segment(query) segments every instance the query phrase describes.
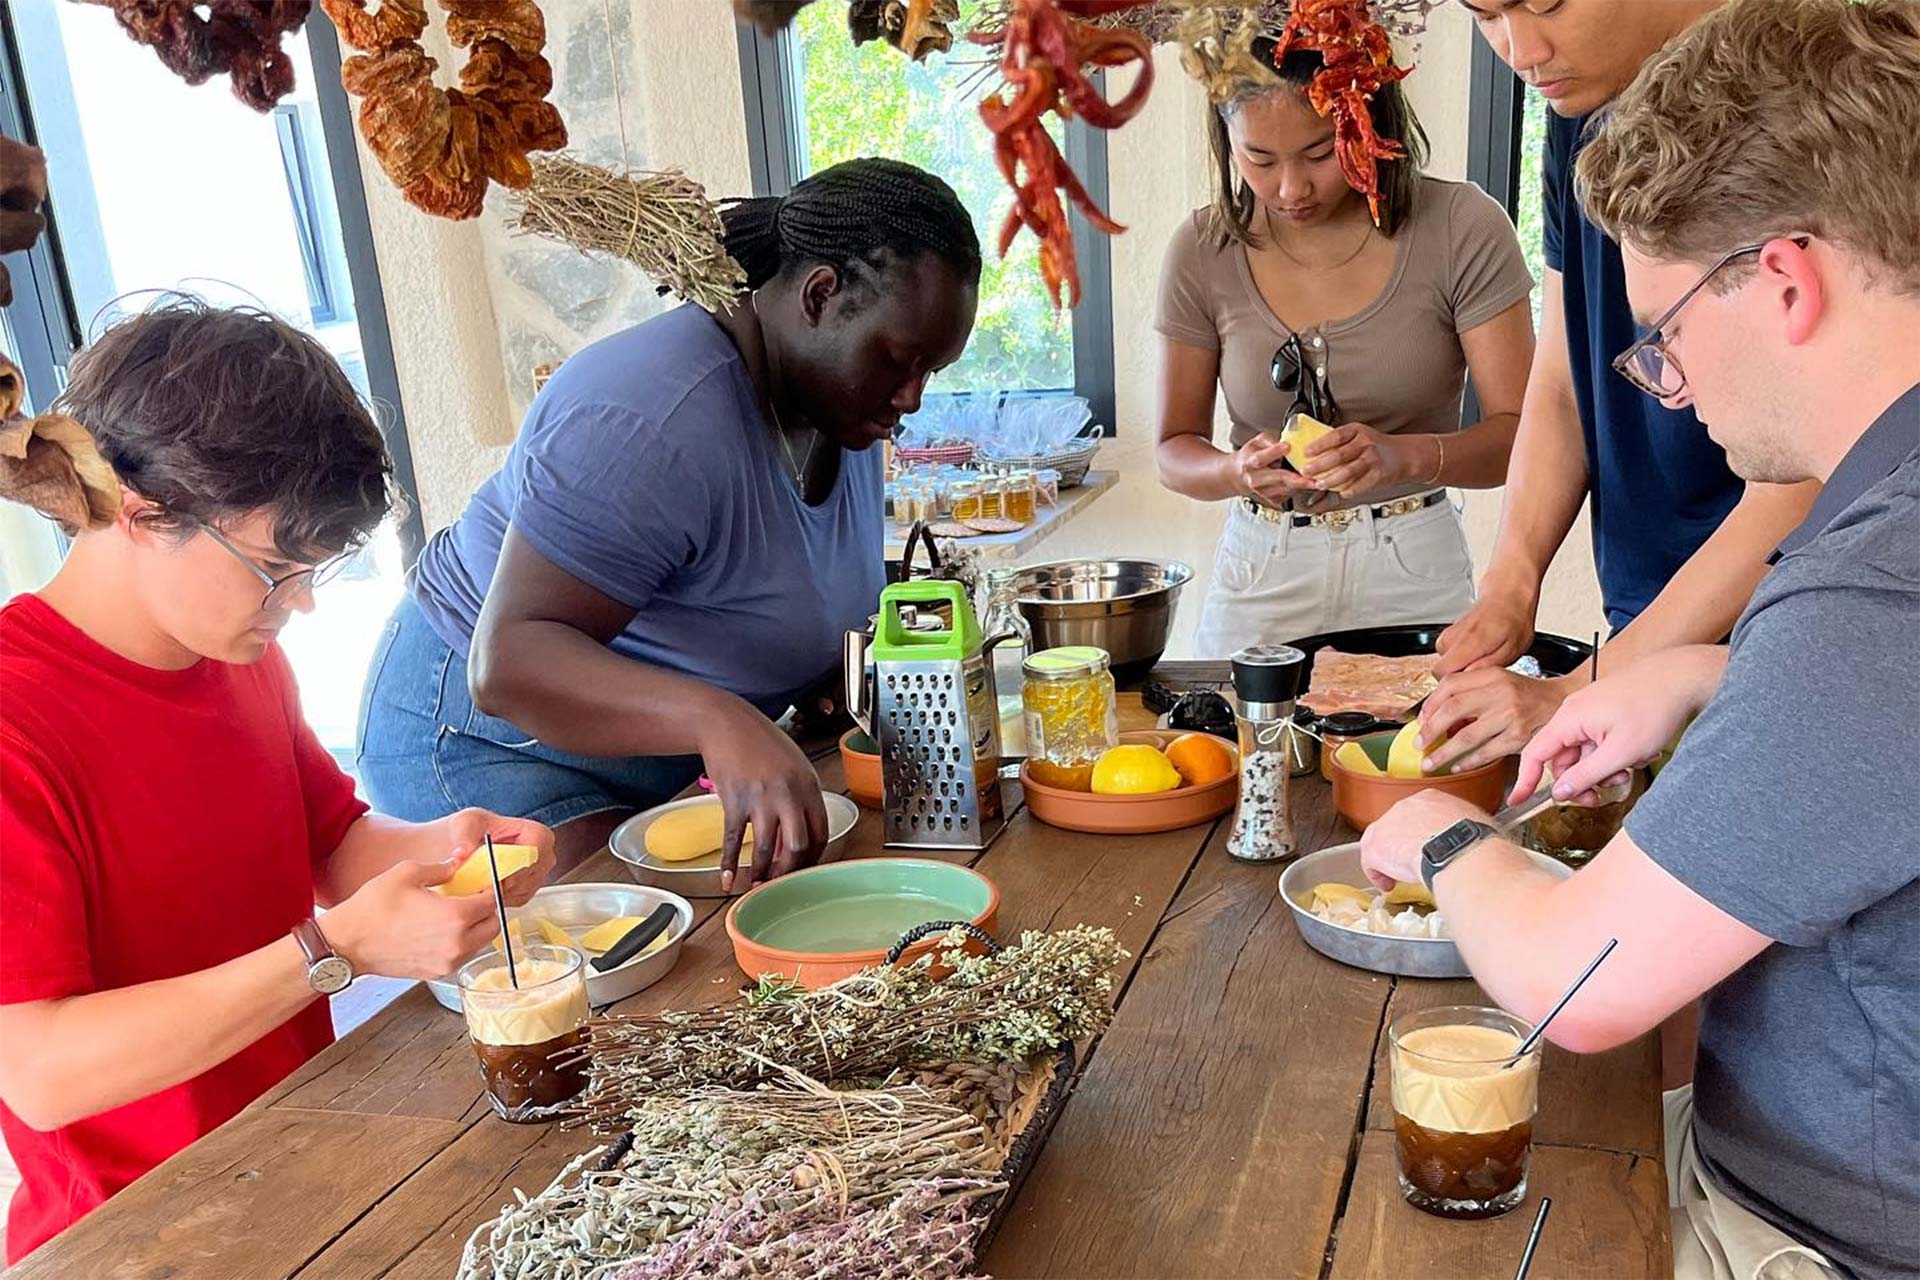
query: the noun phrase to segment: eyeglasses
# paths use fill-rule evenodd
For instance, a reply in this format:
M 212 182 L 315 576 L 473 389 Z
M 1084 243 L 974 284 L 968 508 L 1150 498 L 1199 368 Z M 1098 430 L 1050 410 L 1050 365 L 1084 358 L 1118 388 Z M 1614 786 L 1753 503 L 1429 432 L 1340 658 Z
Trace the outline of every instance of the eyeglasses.
M 1640 338 L 1613 360 L 1612 367 L 1636 387 L 1658 399 L 1667 400 L 1679 396 L 1686 389 L 1686 376 L 1673 353 L 1668 350 L 1663 332 L 1690 300 L 1722 270 L 1738 259 L 1761 252 L 1778 236 L 1764 241 L 1736 248 L 1719 259 L 1660 316 Z M 1810 242 L 1811 235 L 1795 233 L 1785 237 L 1804 250 Z
M 1308 361 L 1299 333 L 1290 334 L 1275 353 L 1269 373 L 1276 390 L 1293 397 L 1287 413 L 1303 412 L 1324 423 L 1337 426 L 1341 416 L 1326 377 L 1324 361 L 1317 366 Z
M 212 526 L 203 522 L 197 522 L 199 528 L 243 565 L 267 587 L 260 612 L 271 612 L 290 607 L 291 600 L 301 592 L 316 589 L 335 579 L 351 558 L 352 551 L 343 552 L 317 565 L 276 578 L 264 570 L 249 556 Z

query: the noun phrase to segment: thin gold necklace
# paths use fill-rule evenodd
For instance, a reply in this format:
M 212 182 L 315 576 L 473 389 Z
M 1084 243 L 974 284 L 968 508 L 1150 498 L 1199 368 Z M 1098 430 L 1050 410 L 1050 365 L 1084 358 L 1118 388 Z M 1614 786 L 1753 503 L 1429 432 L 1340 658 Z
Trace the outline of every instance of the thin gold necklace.
M 1305 262 L 1287 250 L 1274 230 L 1271 209 L 1263 206 L 1269 240 L 1283 255 L 1296 265 L 1309 270 L 1326 271 L 1337 270 L 1355 260 L 1371 241 L 1375 229 L 1370 222 L 1365 228 L 1364 233 L 1355 249 L 1339 262 L 1322 266 Z
M 791 470 L 794 484 L 804 493 L 806 486 L 805 475 L 820 439 L 818 429 L 812 429 L 812 438 L 803 457 L 797 463 L 770 387 L 767 394 L 767 403 L 775 428 L 775 433 Z M 762 348 L 763 359 L 771 374 L 771 361 L 766 340 L 765 326 L 758 310 L 757 291 L 750 295 L 750 306 L 754 314 Z

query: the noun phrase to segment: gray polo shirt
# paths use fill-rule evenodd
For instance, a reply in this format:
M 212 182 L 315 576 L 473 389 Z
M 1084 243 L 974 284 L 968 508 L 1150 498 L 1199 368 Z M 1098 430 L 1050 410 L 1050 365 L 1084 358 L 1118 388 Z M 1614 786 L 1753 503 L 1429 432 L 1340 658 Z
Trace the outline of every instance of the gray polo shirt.
M 1837 467 L 1806 522 L 1788 538 L 1734 631 L 1723 683 L 1655 784 L 1629 817 L 1626 830 L 1647 855 L 1691 890 L 1776 942 L 1705 996 L 1695 1073 L 1694 1128 L 1698 1151 L 1713 1180 L 1736 1200 L 1859 1277 L 1920 1277 L 1920 670 L 1920 386 L 1889 408 Z

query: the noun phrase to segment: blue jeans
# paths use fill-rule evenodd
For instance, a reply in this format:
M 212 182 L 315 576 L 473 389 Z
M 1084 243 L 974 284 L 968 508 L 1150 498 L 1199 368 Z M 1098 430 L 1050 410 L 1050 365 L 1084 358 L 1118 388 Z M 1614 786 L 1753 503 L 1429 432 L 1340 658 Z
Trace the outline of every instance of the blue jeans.
M 510 722 L 481 712 L 469 698 L 465 658 L 442 641 L 409 595 L 400 602 L 376 646 L 363 694 L 357 738 L 356 768 L 375 811 L 410 821 L 429 821 L 472 805 L 557 826 L 577 818 L 608 811 L 644 809 L 674 797 L 700 775 L 698 756 L 592 758 L 553 750 Z

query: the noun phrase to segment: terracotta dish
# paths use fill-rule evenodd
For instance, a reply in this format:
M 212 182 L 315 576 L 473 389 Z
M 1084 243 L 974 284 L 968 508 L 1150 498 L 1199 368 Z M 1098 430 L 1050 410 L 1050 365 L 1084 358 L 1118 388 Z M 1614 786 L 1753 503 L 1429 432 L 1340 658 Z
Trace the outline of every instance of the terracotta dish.
M 1335 810 L 1356 830 L 1363 831 L 1404 797 L 1430 789 L 1453 795 L 1492 813 L 1500 810 L 1516 773 L 1512 756 L 1463 773 L 1404 779 L 1362 774 L 1347 768 L 1334 757 L 1330 766 Z M 1396 733 L 1388 730 L 1355 740 L 1378 765 L 1384 768 L 1388 747 Z
M 1146 834 L 1175 830 L 1210 821 L 1232 811 L 1238 795 L 1238 775 L 1233 775 L 1201 787 L 1186 787 L 1150 795 L 1124 796 L 1099 795 L 1056 788 L 1035 782 L 1024 764 L 1020 770 L 1026 805 L 1036 819 L 1055 827 L 1096 834 Z M 1120 744 L 1140 743 L 1164 748 L 1182 734 L 1167 731 L 1150 730 L 1121 733 Z
M 890 947 L 913 926 L 936 921 L 967 921 L 991 933 L 996 926 L 999 894 L 993 882 L 970 868 L 931 859 L 862 858 L 800 870 L 757 887 L 731 904 L 724 919 L 738 965 L 747 976 L 784 975 L 811 989 L 828 985 L 863 969 L 882 964 Z M 908 948 L 900 959 L 906 963 L 937 948 L 939 937 L 927 937 Z M 980 951 L 979 943 L 969 943 L 967 950 Z
M 863 808 L 877 811 L 883 807 L 883 779 L 881 758 L 874 740 L 864 731 L 856 727 L 848 731 L 840 740 L 839 748 L 848 795 Z

